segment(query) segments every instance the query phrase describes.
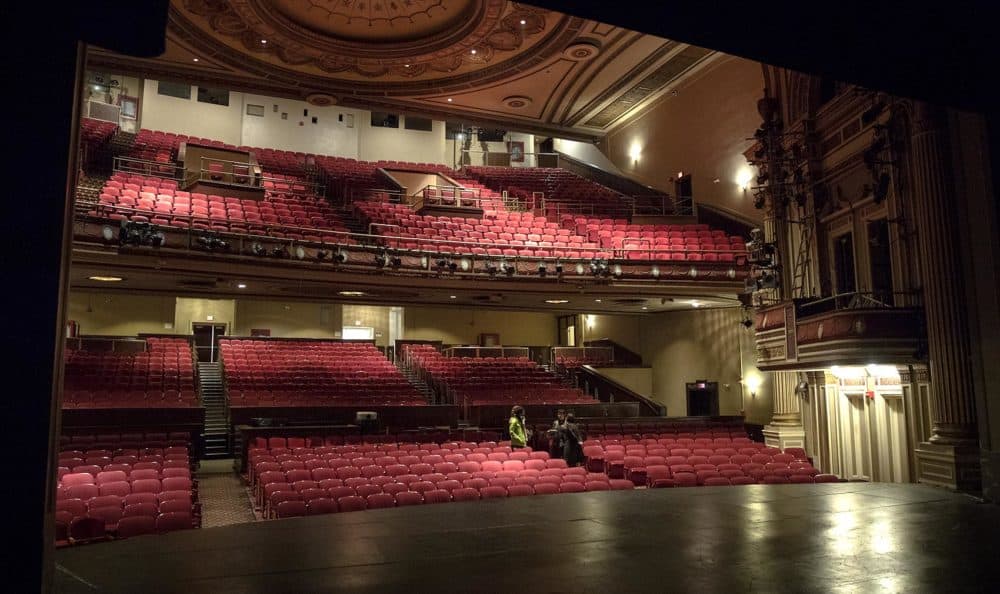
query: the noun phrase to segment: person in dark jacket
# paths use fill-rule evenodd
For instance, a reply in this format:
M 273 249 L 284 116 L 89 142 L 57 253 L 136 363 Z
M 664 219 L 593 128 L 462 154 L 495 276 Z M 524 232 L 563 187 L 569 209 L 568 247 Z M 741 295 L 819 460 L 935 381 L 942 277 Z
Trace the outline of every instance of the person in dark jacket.
M 551 458 L 560 458 L 563 454 L 563 448 L 561 430 L 564 426 L 565 422 L 566 412 L 564 409 L 558 409 L 556 417 L 551 427 L 547 432 L 549 440 L 549 453 Z
M 584 440 L 580 427 L 575 421 L 575 417 L 572 413 L 568 413 L 565 418 L 565 422 L 562 429 L 560 430 L 563 447 L 563 457 L 570 467 L 578 466 L 583 461 L 583 451 L 582 444 Z

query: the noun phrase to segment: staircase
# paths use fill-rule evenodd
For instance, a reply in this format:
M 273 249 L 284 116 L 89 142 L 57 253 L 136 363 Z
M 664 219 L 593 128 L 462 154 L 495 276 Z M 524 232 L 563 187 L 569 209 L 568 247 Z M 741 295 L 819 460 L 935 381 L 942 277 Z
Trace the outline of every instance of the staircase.
M 77 203 L 90 203 L 95 204 L 98 202 L 100 193 L 105 183 L 106 178 L 86 175 L 81 175 L 78 181 L 76 188 L 75 199 Z
M 412 386 L 430 403 L 436 403 L 436 396 L 434 392 L 426 382 L 421 379 L 417 373 L 400 362 L 396 362 L 396 366 Z
M 227 458 L 232 456 L 229 441 L 229 434 L 228 413 L 223 386 L 220 363 L 200 363 L 198 365 L 202 401 L 205 411 L 205 426 L 203 436 L 204 447 L 203 452 L 203 459 L 212 459 Z

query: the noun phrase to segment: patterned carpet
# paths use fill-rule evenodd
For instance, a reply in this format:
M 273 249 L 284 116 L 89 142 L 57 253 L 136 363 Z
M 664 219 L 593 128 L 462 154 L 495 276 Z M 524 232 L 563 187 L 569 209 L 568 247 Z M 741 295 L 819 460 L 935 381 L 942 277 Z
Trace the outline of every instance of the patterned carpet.
M 198 494 L 202 510 L 202 527 L 208 528 L 255 521 L 255 516 L 249 501 L 246 488 L 234 470 L 232 458 L 220 460 L 202 460 L 197 474 L 198 482 Z

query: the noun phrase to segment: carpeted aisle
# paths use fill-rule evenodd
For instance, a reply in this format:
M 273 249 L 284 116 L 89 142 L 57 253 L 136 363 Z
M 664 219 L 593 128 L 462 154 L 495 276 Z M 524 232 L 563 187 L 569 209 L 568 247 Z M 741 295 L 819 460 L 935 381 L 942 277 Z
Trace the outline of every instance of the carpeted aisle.
M 247 496 L 246 488 L 238 475 L 233 471 L 233 459 L 202 460 L 197 474 L 198 484 L 198 496 L 201 503 L 203 528 L 215 527 L 256 521 Z

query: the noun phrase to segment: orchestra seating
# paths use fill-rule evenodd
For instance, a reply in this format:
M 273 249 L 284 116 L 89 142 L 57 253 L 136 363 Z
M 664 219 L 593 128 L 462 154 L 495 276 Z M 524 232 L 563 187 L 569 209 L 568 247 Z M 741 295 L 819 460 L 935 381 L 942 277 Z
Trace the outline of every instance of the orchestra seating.
M 64 436 L 61 441 L 58 463 L 58 481 L 56 495 L 56 545 L 65 545 L 110 538 L 120 538 L 200 527 L 201 517 L 196 480 L 192 476 L 193 460 L 189 457 L 188 435 L 184 433 L 133 433 Z
M 526 213 L 497 210 L 484 211 L 482 219 L 425 215 L 419 215 L 407 206 L 376 201 L 355 202 L 356 215 L 366 226 L 377 224 L 373 231 L 394 238 L 385 240 L 386 245 L 395 248 L 433 250 L 446 253 L 466 253 L 476 255 L 501 257 L 608 258 L 610 253 L 599 250 L 599 245 L 545 218 Z
M 596 242 L 604 249 L 622 251 L 626 259 L 647 260 L 677 260 L 731 262 L 746 258 L 745 240 L 741 237 L 727 235 L 724 231 L 712 229 L 706 224 L 632 224 L 626 219 L 575 217 L 571 215 L 561 217 L 562 226 L 591 241 Z
M 99 208 L 90 212 L 92 216 L 120 220 L 124 219 L 173 227 L 250 234 L 318 242 L 351 243 L 347 235 L 349 229 L 340 214 L 324 199 L 308 193 L 307 186 L 300 180 L 291 176 L 280 175 L 264 181 L 265 193 L 263 200 L 243 199 L 221 195 L 186 192 L 178 189 L 177 180 L 117 172 L 107 181 L 99 197 Z
M 633 482 L 609 479 L 603 472 L 589 472 L 581 467 L 569 468 L 562 459 L 549 459 L 548 453 L 525 448 L 513 451 L 508 442 L 463 442 L 425 443 L 407 442 L 343 444 L 325 444 L 323 439 L 270 437 L 256 439 L 248 451 L 247 479 L 255 508 L 264 519 L 411 505 L 480 500 L 486 498 L 634 488 Z
M 429 404 L 389 360 L 384 357 L 372 343 L 311 340 L 225 339 L 219 344 L 230 407 L 249 407 L 272 406 L 279 407 L 419 406 Z
M 558 376 L 544 369 L 526 357 L 477 358 L 467 357 L 446 357 L 430 345 L 413 344 L 404 346 L 405 354 L 413 369 L 431 385 L 453 402 L 467 407 L 498 404 L 553 404 L 557 405 L 592 404 L 597 401 L 576 388 L 565 387 Z
M 683 432 L 643 433 L 630 432 L 589 435 L 582 445 L 588 471 L 605 473 L 613 479 L 625 479 L 637 484 L 651 487 L 718 486 L 761 483 L 770 484 L 828 482 L 840 481 L 836 476 L 822 474 L 814 467 L 802 448 L 787 448 L 783 451 L 749 439 L 742 431 Z
M 112 122 L 83 117 L 81 120 L 81 141 L 88 150 L 101 146 L 111 138 L 118 129 L 118 125 Z
M 145 338 L 145 351 L 136 353 L 104 352 L 66 348 L 62 405 L 64 409 L 136 408 L 190 408 L 199 406 L 199 399 L 195 381 L 193 349 L 186 338 Z

